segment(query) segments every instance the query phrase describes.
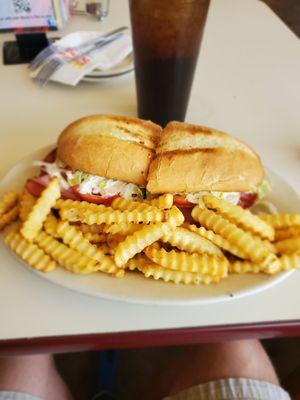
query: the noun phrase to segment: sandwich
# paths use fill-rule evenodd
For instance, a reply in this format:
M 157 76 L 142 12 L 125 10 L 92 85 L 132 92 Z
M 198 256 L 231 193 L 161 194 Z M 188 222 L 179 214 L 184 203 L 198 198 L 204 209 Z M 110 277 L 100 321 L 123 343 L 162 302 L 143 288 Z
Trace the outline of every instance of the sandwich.
M 174 121 L 169 123 L 162 132 L 156 151 L 156 155 L 151 163 L 148 176 L 147 190 L 154 196 L 164 193 L 172 193 L 174 197 L 174 204 L 180 207 L 192 207 L 199 202 L 204 194 L 211 193 L 216 196 L 244 208 L 249 208 L 267 192 L 268 184 L 260 158 L 253 149 L 240 140 L 228 134 L 210 128 L 182 123 Z
M 149 121 L 142 120 L 137 118 L 123 117 L 111 115 L 93 115 L 78 120 L 67 126 L 58 138 L 57 147 L 42 161 L 35 162 L 35 165 L 41 167 L 41 172 L 38 177 L 29 179 L 26 184 L 27 189 L 35 196 L 39 196 L 41 192 L 53 177 L 57 178 L 60 185 L 62 197 L 66 199 L 81 200 L 99 204 L 104 203 L 110 203 L 114 198 L 119 196 L 129 199 L 137 199 L 145 197 L 146 180 L 150 163 L 155 153 L 158 138 L 161 132 L 161 127 Z

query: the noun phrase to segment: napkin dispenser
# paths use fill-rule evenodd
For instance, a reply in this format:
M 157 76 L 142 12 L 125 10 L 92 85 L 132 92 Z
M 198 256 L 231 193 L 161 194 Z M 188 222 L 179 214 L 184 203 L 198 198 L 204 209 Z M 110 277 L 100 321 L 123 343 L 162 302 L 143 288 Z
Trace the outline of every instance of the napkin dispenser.
M 3 61 L 5 65 L 19 64 L 24 63 L 28 63 L 32 61 L 38 53 L 42 51 L 46 47 L 50 45 L 49 40 L 44 32 L 36 32 L 34 33 L 27 33 L 15 34 L 16 41 L 10 41 L 4 42 L 3 47 Z

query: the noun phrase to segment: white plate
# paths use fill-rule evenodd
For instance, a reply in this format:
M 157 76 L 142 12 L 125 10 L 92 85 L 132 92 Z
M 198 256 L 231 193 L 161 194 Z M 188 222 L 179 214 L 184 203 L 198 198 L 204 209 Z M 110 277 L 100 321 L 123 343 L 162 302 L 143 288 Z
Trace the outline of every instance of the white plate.
M 140 275 L 135 273 L 127 273 L 123 279 L 117 279 L 100 273 L 87 276 L 78 276 L 59 268 L 50 273 L 41 273 L 27 266 L 25 267 L 42 278 L 69 289 L 97 297 L 134 303 L 158 305 L 185 305 L 214 303 L 226 301 L 253 294 L 271 287 L 290 276 L 295 271 L 283 272 L 274 276 L 269 276 L 261 274 L 255 275 L 232 275 L 217 285 L 205 286 L 194 286 L 176 285 L 144 278 Z M 14 166 L 4 177 L 0 183 L 0 195 L 9 190 L 21 190 L 26 178 L 32 176 L 36 171 L 31 165 L 33 160 L 42 159 L 51 148 L 47 147 L 34 153 Z M 299 212 L 299 198 L 295 191 L 283 180 L 273 173 L 269 173 L 274 187 L 269 199 L 278 207 L 279 212 Z M 7 257 L 7 249 L 2 241 L 0 247 L 0 259 Z M 20 259 L 20 265 L 24 265 Z
M 118 77 L 129 73 L 133 71 L 134 69 L 133 53 L 130 53 L 124 60 L 117 65 L 110 69 L 106 70 L 96 69 L 83 77 L 81 81 L 94 82 L 99 82 L 99 80 L 110 78 Z

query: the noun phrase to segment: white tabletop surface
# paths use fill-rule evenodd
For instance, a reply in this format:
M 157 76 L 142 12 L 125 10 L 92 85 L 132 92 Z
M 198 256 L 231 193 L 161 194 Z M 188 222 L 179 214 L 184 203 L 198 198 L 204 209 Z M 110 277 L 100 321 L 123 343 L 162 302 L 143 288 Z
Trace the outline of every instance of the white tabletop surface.
M 272 12 L 266 5 L 255 0 L 212 0 L 203 43 L 186 120 L 225 130 L 242 138 L 256 149 L 265 163 L 288 182 L 300 193 L 299 171 L 300 163 L 300 118 L 299 114 L 300 94 L 300 41 Z M 0 260 L 0 339 L 7 339 L 92 333 L 100 333 L 188 327 L 300 319 L 300 274 L 295 274 L 279 285 L 257 295 L 219 304 L 185 307 L 167 307 L 141 306 L 101 300 L 72 292 L 49 283 L 21 267 L 17 261 Z M 6 66 L 0 64 L 0 79 L 1 85 L 0 174 L 4 173 L 13 164 L 36 149 L 55 142 L 58 134 L 72 120 L 92 113 L 114 113 L 124 115 L 136 115 L 136 104 L 133 74 L 98 84 L 83 83 L 74 88 L 53 84 L 41 89 L 32 82 L 24 65 Z M 73 18 L 66 28 L 65 32 L 83 29 L 106 31 L 129 23 L 127 1 L 117 0 L 111 2 L 110 14 L 106 21 L 99 23 L 84 17 Z M 0 37 L 1 41 L 11 39 L 12 35 L 5 34 Z

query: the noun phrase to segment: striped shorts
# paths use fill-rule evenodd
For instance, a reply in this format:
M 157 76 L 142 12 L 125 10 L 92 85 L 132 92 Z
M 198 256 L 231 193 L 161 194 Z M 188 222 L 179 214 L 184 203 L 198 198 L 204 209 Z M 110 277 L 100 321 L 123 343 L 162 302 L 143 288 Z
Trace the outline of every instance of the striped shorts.
M 256 380 L 241 378 L 237 379 L 232 378 L 228 379 L 223 379 L 206 383 L 191 387 L 175 395 L 166 397 L 162 400 L 291 400 L 289 394 L 281 387 L 267 382 Z
M 267 382 L 241 378 L 237 379 L 231 378 L 215 381 L 214 381 L 192 387 L 172 396 L 165 397 L 163 400 L 291 400 L 290 396 L 285 390 L 278 386 Z M 0 400 L 44 400 L 39 397 L 24 393 L 7 391 L 0 391 Z

